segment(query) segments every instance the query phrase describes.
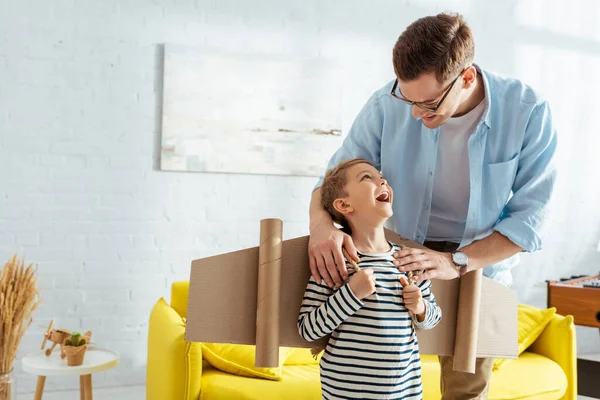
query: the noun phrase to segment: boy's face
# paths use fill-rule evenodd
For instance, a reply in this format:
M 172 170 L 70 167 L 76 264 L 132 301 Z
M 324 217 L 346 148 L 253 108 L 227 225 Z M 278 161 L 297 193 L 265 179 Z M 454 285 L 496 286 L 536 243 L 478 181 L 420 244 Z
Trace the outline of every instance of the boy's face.
M 334 203 L 334 207 L 347 218 L 351 219 L 354 223 L 367 224 L 376 224 L 386 220 L 393 215 L 392 207 L 393 193 L 392 189 L 379 171 L 369 164 L 356 164 L 346 170 L 346 176 L 347 182 L 345 189 L 348 196 L 344 198 L 336 199 Z

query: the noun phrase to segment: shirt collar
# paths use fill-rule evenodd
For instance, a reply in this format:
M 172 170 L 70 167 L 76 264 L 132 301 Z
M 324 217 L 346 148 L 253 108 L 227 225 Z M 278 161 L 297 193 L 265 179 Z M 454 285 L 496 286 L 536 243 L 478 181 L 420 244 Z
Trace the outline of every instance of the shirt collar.
M 487 72 L 481 69 L 478 65 L 474 63 L 473 65 L 476 69 L 478 73 L 482 76 L 483 84 L 484 84 L 485 96 L 484 100 L 486 103 L 486 107 L 483 114 L 482 118 L 485 124 L 491 129 L 491 108 L 492 99 L 491 92 L 487 75 Z

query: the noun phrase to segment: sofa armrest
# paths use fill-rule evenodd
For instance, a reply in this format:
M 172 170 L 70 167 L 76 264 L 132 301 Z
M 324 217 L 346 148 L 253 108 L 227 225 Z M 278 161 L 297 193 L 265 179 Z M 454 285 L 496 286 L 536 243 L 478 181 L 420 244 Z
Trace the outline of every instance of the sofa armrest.
M 566 376 L 568 384 L 567 390 L 561 400 L 577 400 L 577 359 L 576 336 L 573 316 L 563 316 L 556 314 L 535 342 L 529 347 L 528 351 L 542 355 L 556 362 L 563 370 Z
M 202 354 L 200 344 L 186 342 L 184 338 L 185 328 L 185 320 L 161 298 L 154 306 L 150 315 L 148 337 L 148 353 L 146 387 L 146 400 L 197 400 L 200 396 L 202 368 Z

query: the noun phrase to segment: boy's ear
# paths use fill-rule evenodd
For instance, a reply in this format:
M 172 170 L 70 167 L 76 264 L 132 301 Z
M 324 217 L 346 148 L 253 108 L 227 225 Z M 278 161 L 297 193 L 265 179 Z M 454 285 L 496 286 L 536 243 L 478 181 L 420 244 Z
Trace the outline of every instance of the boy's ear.
M 353 207 L 344 199 L 343 198 L 339 198 L 335 200 L 334 199 L 333 205 L 336 210 L 343 215 L 347 215 L 353 211 Z

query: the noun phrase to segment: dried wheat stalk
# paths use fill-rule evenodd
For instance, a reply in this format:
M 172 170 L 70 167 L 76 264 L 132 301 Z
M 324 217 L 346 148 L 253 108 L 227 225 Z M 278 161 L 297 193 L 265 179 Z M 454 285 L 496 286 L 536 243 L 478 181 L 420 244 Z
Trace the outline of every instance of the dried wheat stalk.
M 13 366 L 19 344 L 25 332 L 30 325 L 32 320 L 31 316 L 33 312 L 39 305 L 40 301 L 37 283 L 36 268 L 31 264 L 25 268 L 23 259 L 18 259 L 16 253 L 0 270 L 0 375 L 10 372 Z M 0 382 L 0 400 L 10 399 L 10 384 Z

